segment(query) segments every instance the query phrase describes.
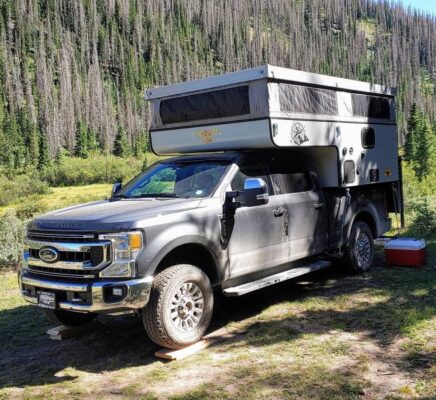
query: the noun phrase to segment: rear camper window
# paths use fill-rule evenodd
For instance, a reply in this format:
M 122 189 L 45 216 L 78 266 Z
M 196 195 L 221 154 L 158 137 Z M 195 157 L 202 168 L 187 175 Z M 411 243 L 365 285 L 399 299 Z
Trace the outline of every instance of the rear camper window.
M 221 90 L 213 91 L 168 99 L 164 100 L 160 103 L 160 115 L 163 125 L 167 124 L 194 121 L 217 118 L 221 118 L 247 114 L 250 113 L 248 90 L 248 85 Z
M 355 116 L 360 116 L 372 118 L 386 119 L 390 119 L 390 108 L 389 99 L 384 97 L 371 96 L 365 95 L 356 94 L 352 94 L 353 114 Z
M 337 95 L 336 92 L 332 90 L 309 87 L 290 84 L 280 83 L 279 88 L 280 107 L 281 111 L 288 112 L 331 115 L 338 115 Z

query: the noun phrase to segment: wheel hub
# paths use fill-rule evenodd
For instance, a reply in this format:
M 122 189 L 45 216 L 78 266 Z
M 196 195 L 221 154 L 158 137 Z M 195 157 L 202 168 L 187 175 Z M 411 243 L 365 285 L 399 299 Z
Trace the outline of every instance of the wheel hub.
M 186 331 L 194 329 L 198 324 L 203 313 L 204 300 L 202 291 L 200 289 L 194 282 L 186 282 L 176 292 L 173 297 L 171 305 L 171 318 L 174 325 L 179 329 Z
M 370 260 L 371 252 L 370 240 L 367 235 L 362 232 L 360 232 L 357 238 L 355 246 L 357 258 L 358 265 L 361 267 L 365 266 L 369 261 Z

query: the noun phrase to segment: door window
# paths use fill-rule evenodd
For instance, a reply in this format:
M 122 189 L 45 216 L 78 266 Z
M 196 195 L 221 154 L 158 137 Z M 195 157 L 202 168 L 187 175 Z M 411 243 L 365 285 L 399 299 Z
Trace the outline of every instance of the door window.
M 263 179 L 266 183 L 268 187 L 268 191 L 271 196 L 274 193 L 271 185 L 271 181 L 261 163 L 250 163 L 246 164 L 242 164 L 239 168 L 239 170 L 234 177 L 231 183 L 231 189 L 234 191 L 244 191 L 244 183 L 246 179 L 253 178 L 259 178 Z

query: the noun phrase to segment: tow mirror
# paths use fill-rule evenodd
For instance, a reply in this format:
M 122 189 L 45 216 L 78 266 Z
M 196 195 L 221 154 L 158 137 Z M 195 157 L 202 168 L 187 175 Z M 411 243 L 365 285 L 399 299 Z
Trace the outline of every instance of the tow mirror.
M 111 196 L 114 197 L 117 192 L 122 188 L 122 183 L 120 182 L 116 182 L 115 184 L 114 182 L 112 189 Z
M 269 199 L 268 188 L 266 183 L 263 179 L 259 178 L 249 178 L 244 181 L 244 186 L 243 199 L 244 197 L 243 205 L 249 207 L 263 205 L 268 203 Z

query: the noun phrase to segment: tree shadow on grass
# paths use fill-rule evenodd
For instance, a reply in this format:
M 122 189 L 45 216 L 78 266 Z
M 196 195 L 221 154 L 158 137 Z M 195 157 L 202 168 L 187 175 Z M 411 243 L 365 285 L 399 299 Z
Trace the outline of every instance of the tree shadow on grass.
M 298 281 L 290 281 L 258 291 L 240 298 L 219 299 L 210 331 L 224 327 L 233 322 L 243 321 L 257 315 L 269 307 L 285 302 L 312 300 L 333 300 L 339 295 L 351 295 L 371 289 L 383 291 L 389 295 L 387 301 L 372 303 L 360 303 L 342 312 L 333 303 L 331 308 L 310 307 L 297 315 L 278 317 L 265 320 L 261 319 L 244 325 L 243 331 L 225 338 L 225 347 L 264 346 L 294 340 L 307 333 L 320 334 L 337 329 L 366 335 L 382 346 L 389 344 L 393 339 L 422 320 L 432 318 L 435 313 L 433 296 L 416 297 L 416 291 L 425 291 L 430 294 L 433 284 L 428 271 L 418 271 L 398 270 L 394 275 L 386 269 L 378 267 L 369 277 L 348 277 L 335 270 L 319 271 L 304 277 Z M 0 387 L 20 387 L 65 382 L 77 378 L 70 376 L 56 376 L 70 366 L 80 371 L 95 373 L 120 370 L 129 367 L 161 363 L 153 357 L 156 346 L 147 338 L 140 319 L 132 316 L 118 317 L 102 317 L 100 326 L 95 330 L 65 341 L 56 342 L 49 339 L 44 331 L 53 326 L 32 306 L 22 306 L 0 312 L 0 333 L 2 340 L 0 347 Z

